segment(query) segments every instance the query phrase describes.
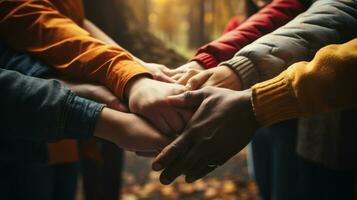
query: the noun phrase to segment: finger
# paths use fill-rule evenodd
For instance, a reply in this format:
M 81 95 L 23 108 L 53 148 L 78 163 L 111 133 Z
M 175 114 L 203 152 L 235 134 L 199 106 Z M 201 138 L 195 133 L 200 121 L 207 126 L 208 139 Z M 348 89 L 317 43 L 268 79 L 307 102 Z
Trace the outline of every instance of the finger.
M 173 75 L 171 78 L 175 80 L 176 82 L 185 74 L 181 73 L 176 73 L 178 74 Z
M 152 158 L 156 157 L 158 154 L 158 152 L 135 152 L 136 155 L 141 157 Z
M 167 167 L 168 166 L 179 157 L 188 151 L 190 145 L 189 140 L 186 136 L 182 135 L 175 139 L 171 144 L 170 144 L 163 149 L 160 153 L 153 161 L 152 167 L 154 171 L 159 171 Z
M 200 105 L 204 99 L 204 91 L 202 90 L 198 90 L 194 91 L 187 91 L 181 94 L 173 96 L 169 96 L 167 99 L 168 103 L 173 106 L 181 108 L 194 108 Z
M 182 85 L 186 85 L 189 79 L 190 79 L 194 76 L 200 72 L 201 71 L 199 71 L 195 69 L 191 69 L 187 71 L 181 78 L 177 80 L 177 83 Z
M 170 108 L 162 112 L 162 116 L 172 131 L 169 135 L 175 135 L 179 133 L 183 130 L 185 123 L 178 112 L 173 108 Z
M 202 71 L 204 72 L 199 73 L 188 80 L 186 86 L 189 90 L 195 90 L 201 87 L 212 75 L 213 74 L 207 71 Z
M 179 159 L 175 161 L 162 172 L 160 176 L 160 181 L 164 184 L 169 184 L 173 182 L 177 177 L 183 174 L 193 167 L 195 165 L 197 165 L 196 161 L 202 159 L 200 158 L 204 157 L 204 152 L 197 151 L 196 148 L 192 148 L 182 159 Z
M 170 127 L 167 123 L 164 117 L 160 114 L 156 114 L 152 115 L 151 113 L 152 118 L 148 119 L 155 127 L 156 128 L 162 133 L 166 135 L 169 135 L 172 131 Z
M 177 74 L 175 71 L 176 70 L 169 69 L 166 67 L 164 67 L 161 69 L 162 73 L 163 73 L 168 76 L 171 77 Z
M 159 72 L 153 75 L 153 76 L 155 80 L 169 83 L 174 83 L 177 81 L 172 78 L 161 72 Z
M 182 121 L 183 119 L 184 124 L 187 124 L 190 120 L 193 115 L 193 112 L 191 110 L 183 109 L 177 109 L 177 111 L 181 117 Z
M 208 174 L 215 170 L 217 167 L 218 166 L 211 167 L 213 166 L 210 166 L 204 162 L 201 162 L 201 164 L 204 163 L 206 164 L 200 165 L 199 165 L 194 168 L 189 172 L 185 179 L 187 183 L 192 183 L 204 177 Z

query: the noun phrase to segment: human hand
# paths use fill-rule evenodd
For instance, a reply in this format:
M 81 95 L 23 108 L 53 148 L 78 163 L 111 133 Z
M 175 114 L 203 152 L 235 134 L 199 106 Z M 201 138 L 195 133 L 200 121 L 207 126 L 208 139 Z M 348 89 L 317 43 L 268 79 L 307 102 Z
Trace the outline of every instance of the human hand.
M 186 107 L 194 108 L 198 107 L 192 118 L 188 123 L 184 131 L 156 157 L 153 163 L 153 169 L 157 171 L 164 169 L 160 177 L 160 181 L 164 184 L 169 184 L 182 174 L 186 174 L 186 180 L 189 184 L 201 178 L 212 171 L 217 167 L 223 164 L 247 145 L 252 138 L 257 126 L 251 103 L 251 91 L 247 90 L 241 92 L 220 88 L 207 87 L 202 89 L 194 91 L 189 91 L 176 96 L 168 97 L 171 104 L 181 108 Z
M 171 140 L 167 137 L 161 134 L 147 122 L 134 114 L 119 112 L 113 110 L 108 108 L 104 108 L 98 118 L 96 125 L 95 132 L 95 136 L 112 142 L 118 146 L 124 149 L 135 152 L 140 152 L 139 154 L 149 154 L 160 152 Z
M 242 89 L 241 82 L 239 78 L 235 73 L 233 70 L 226 66 L 221 66 L 217 67 L 202 71 L 199 73 L 191 77 L 186 81 L 186 85 L 190 90 L 194 90 L 205 87 L 209 86 L 220 87 L 235 90 L 240 90 Z
M 179 94 L 185 91 L 185 87 L 177 84 L 171 84 L 157 81 L 144 77 L 139 77 L 134 78 L 130 80 L 125 89 L 125 93 L 129 100 L 129 105 L 130 111 L 144 117 L 157 127 L 162 133 L 170 135 L 174 135 L 180 133 L 183 129 L 186 123 L 190 119 L 192 112 L 185 109 L 178 108 L 168 104 L 167 100 L 167 96 Z
M 80 83 L 62 79 L 56 79 L 58 80 L 65 85 L 78 96 L 92 100 L 97 102 L 102 103 L 107 105 L 107 107 L 123 112 L 129 112 L 129 110 L 127 106 L 123 103 L 108 89 L 104 86 L 88 83 Z
M 142 65 L 152 73 L 154 79 L 159 81 L 171 83 L 177 82 L 171 77 L 174 75 L 175 75 L 175 71 L 171 69 L 170 69 L 164 65 L 160 64 L 152 63 L 141 62 Z
M 204 69 L 199 63 L 195 61 L 191 61 L 177 68 L 173 71 L 174 75 L 172 75 L 172 78 L 178 83 L 184 85 L 186 84 L 187 80 L 191 78 L 191 77 L 204 70 Z

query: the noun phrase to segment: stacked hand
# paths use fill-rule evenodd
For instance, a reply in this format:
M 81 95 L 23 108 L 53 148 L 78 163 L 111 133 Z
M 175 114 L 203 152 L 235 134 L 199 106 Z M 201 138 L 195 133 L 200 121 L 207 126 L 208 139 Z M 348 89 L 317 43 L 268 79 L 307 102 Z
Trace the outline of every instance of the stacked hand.
M 179 95 L 170 97 L 169 102 L 173 105 L 179 108 L 189 108 L 197 109 L 195 113 L 183 132 L 176 140 L 166 147 L 156 158 L 153 163 L 153 169 L 158 171 L 164 169 L 161 175 L 160 179 L 163 184 L 169 184 L 182 174 L 186 175 L 186 181 L 190 183 L 206 175 L 218 166 L 223 164 L 247 145 L 251 139 L 257 126 L 250 101 L 251 97 L 251 90 L 240 92 L 225 89 L 207 87 L 196 91 L 189 91 Z
M 184 86 L 176 84 L 171 84 L 157 81 L 144 77 L 137 77 L 129 82 L 126 88 L 126 93 L 129 100 L 129 108 L 131 112 L 139 115 L 144 117 L 149 121 L 163 133 L 167 135 L 175 135 L 180 133 L 191 116 L 191 112 L 184 109 L 178 108 L 171 105 L 166 100 L 168 96 L 173 95 L 180 94 L 186 90 Z
M 204 176 L 228 160 L 242 149 L 250 141 L 257 126 L 251 104 L 251 90 L 241 92 L 233 91 L 242 89 L 239 79 L 232 69 L 224 66 L 205 70 L 200 69 L 198 63 L 192 62 L 172 71 L 161 65 L 154 64 L 146 66 L 154 73 L 155 80 L 140 76 L 134 78 L 126 85 L 125 94 L 128 100 L 128 108 L 133 114 L 119 112 L 106 108 L 101 113 L 95 131 L 96 136 L 109 140 L 126 149 L 134 151 L 141 155 L 154 156 L 161 152 L 155 159 L 153 163 L 153 170 L 164 170 L 161 175 L 161 183 L 168 184 L 181 175 L 186 175 L 187 182 L 192 182 Z M 83 94 L 89 98 L 106 103 L 110 107 L 124 111 L 128 111 L 115 96 L 103 87 L 89 89 Z M 216 88 L 214 87 L 224 87 L 232 90 Z M 192 109 L 196 111 L 192 117 Z M 172 143 L 173 136 L 177 137 Z
M 186 182 L 192 182 L 203 177 L 228 160 L 246 146 L 252 138 L 257 126 L 251 103 L 251 90 L 239 92 L 242 88 L 240 80 L 233 70 L 226 66 L 222 66 L 206 70 L 202 70 L 194 67 L 198 63 L 192 62 L 177 69 L 175 73 L 171 73 L 172 77 L 177 83 L 185 85 L 188 89 L 197 91 L 188 91 L 179 95 L 169 97 L 168 101 L 172 105 L 182 109 L 197 110 L 192 118 L 188 123 L 184 131 L 156 157 L 153 163 L 153 169 L 158 171 L 163 170 L 160 179 L 163 184 L 169 184 L 181 175 L 186 175 Z M 213 88 L 209 86 L 219 87 L 228 89 Z
M 76 95 L 102 103 L 106 104 L 108 108 L 104 108 L 98 118 L 94 135 L 100 138 L 108 140 L 125 149 L 136 152 L 140 155 L 147 155 L 156 156 L 171 140 L 167 137 L 163 136 L 160 132 L 143 119 L 134 114 L 127 113 L 129 110 L 126 105 L 121 102 L 117 97 L 104 86 L 87 83 L 78 83 L 66 80 L 59 80 L 73 91 Z

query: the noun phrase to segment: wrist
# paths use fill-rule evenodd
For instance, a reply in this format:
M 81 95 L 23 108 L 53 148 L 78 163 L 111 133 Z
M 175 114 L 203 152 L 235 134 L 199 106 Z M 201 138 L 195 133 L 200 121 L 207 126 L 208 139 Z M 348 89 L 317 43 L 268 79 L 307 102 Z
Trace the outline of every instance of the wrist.
M 133 92 L 139 90 L 137 89 L 151 79 L 144 75 L 138 75 L 129 80 L 129 81 L 126 86 L 124 90 L 125 99 L 128 101 L 130 100 L 130 96 Z
M 230 89 L 236 90 L 239 91 L 243 90 L 242 81 L 241 79 L 236 73 L 233 69 L 228 66 L 224 65 L 220 66 L 217 67 L 220 68 L 229 76 L 227 76 L 227 80 L 231 80 L 232 87 Z
M 235 92 L 236 98 L 235 102 L 241 102 L 236 104 L 238 109 L 237 112 L 238 113 L 242 113 L 242 116 L 243 114 L 248 122 L 249 122 L 250 126 L 255 127 L 253 128 L 257 129 L 259 125 L 254 111 L 253 102 L 253 93 L 252 89 L 247 89 L 247 90 Z

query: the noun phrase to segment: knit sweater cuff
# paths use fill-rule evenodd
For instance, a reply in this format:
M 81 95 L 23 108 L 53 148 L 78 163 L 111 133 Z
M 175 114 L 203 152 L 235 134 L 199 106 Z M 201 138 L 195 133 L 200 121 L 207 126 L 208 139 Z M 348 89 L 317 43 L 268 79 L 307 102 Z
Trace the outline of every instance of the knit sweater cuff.
M 224 62 L 221 63 L 220 66 L 227 66 L 234 70 L 239 77 L 241 81 L 243 89 L 247 89 L 254 85 L 255 83 L 259 82 L 259 76 L 258 72 L 255 68 L 253 63 L 249 58 L 242 56 L 238 56 L 228 61 Z
M 199 63 L 200 65 L 206 69 L 212 68 L 217 66 L 219 64 L 217 60 L 210 54 L 206 53 L 200 53 L 198 54 L 191 59 L 191 61 L 195 61 Z
M 252 99 L 253 107 L 258 123 L 262 126 L 268 126 L 281 121 L 289 119 L 298 117 L 300 112 L 299 105 L 298 101 L 291 87 L 290 82 L 287 77 L 285 71 L 278 76 L 274 78 L 264 82 L 257 84 L 252 87 Z

